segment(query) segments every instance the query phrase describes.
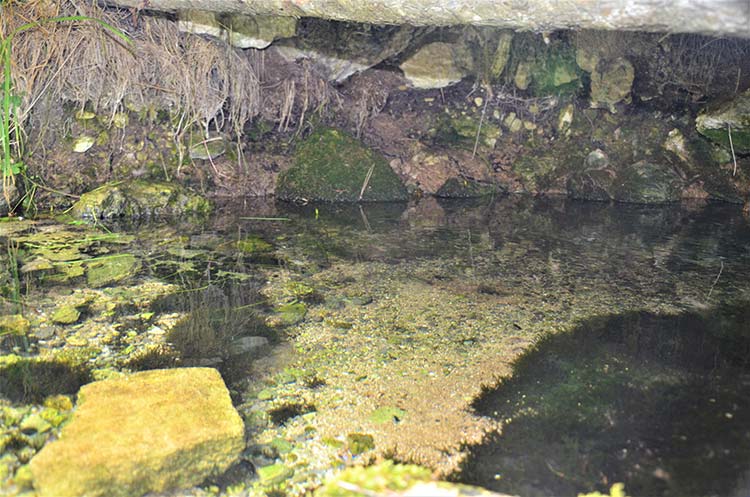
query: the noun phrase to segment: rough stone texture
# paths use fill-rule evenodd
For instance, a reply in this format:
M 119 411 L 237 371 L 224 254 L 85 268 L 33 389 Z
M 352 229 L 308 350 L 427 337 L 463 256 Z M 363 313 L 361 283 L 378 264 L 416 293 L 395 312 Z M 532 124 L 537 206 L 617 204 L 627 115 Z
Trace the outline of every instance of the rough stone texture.
M 164 182 L 135 180 L 128 182 L 117 182 L 109 183 L 83 195 L 73 206 L 71 211 L 72 215 L 79 218 L 98 219 L 109 219 L 120 218 L 143 219 L 167 216 L 177 216 L 191 214 L 207 214 L 211 209 L 211 205 L 206 199 L 176 184 Z
M 634 69 L 631 63 L 622 57 L 612 61 L 600 60 L 591 74 L 591 101 L 592 107 L 607 108 L 614 111 L 614 105 L 624 100 L 629 97 L 633 82 L 635 73 Z
M 294 165 L 287 171 L 280 175 L 276 192 L 280 199 L 293 201 L 402 201 L 408 198 L 407 190 L 382 156 L 345 133 L 334 129 L 322 129 L 315 132 L 299 145 L 295 154 Z
M 471 24 L 544 31 L 559 29 L 606 29 L 704 33 L 750 37 L 750 14 L 746 0 L 521 0 L 501 2 L 494 0 L 365 0 L 358 1 L 342 0 L 149 0 L 148 9 L 167 11 L 194 9 L 221 12 L 320 18 L 378 24 L 445 25 Z M 142 9 L 143 0 L 109 0 L 109 4 Z
M 683 181 L 674 169 L 666 165 L 653 163 L 644 160 L 636 163 L 619 172 L 614 187 L 614 200 L 622 202 L 650 204 L 674 202 L 681 200 Z
M 612 199 L 612 189 L 615 177 L 615 171 L 609 165 L 609 159 L 603 151 L 597 149 L 589 153 L 589 154 L 584 162 L 583 169 L 572 174 L 568 179 L 566 183 L 567 194 L 571 198 L 579 200 L 604 201 L 608 201 Z
M 307 59 L 312 61 L 318 73 L 330 81 L 341 83 L 351 76 L 374 66 L 388 58 L 403 51 L 411 42 L 416 29 L 410 26 L 366 26 L 344 23 L 331 23 L 317 19 L 304 19 L 299 22 L 297 36 L 293 39 L 274 44 L 277 54 L 287 60 Z
M 400 68 L 413 87 L 418 88 L 442 88 L 457 83 L 467 75 L 465 71 L 458 67 L 454 59 L 454 51 L 459 48 L 452 44 L 441 42 L 434 42 L 422 47 L 411 57 L 401 64 Z
M 458 149 L 447 150 L 443 149 L 431 149 L 419 144 L 410 158 L 405 161 L 395 160 L 390 163 L 392 167 L 407 185 L 417 188 L 426 194 L 434 195 L 452 178 L 473 180 L 486 183 L 491 181 L 488 165 L 478 158 L 472 156 L 471 152 Z
M 147 371 L 116 379 L 95 382 L 82 387 L 79 393 L 79 402 L 72 420 L 63 430 L 60 439 L 46 445 L 30 463 L 34 484 L 40 497 L 127 497 L 198 484 L 209 475 L 219 473 L 231 465 L 244 447 L 244 428 L 242 420 L 232 405 L 228 392 L 217 370 L 206 368 L 183 368 L 179 369 Z
M 296 19 L 290 17 L 268 16 L 254 16 L 238 14 L 232 15 L 220 15 L 213 12 L 190 10 L 178 12 L 178 26 L 181 31 L 212 36 L 229 43 L 237 48 L 251 48 L 262 49 L 267 47 L 275 40 L 294 36 L 296 32 Z
M 733 148 L 736 153 L 750 153 L 750 89 L 736 98 L 713 110 L 706 110 L 696 118 L 696 127 L 699 132 L 713 141 L 729 149 Z M 732 139 L 730 145 L 730 130 Z

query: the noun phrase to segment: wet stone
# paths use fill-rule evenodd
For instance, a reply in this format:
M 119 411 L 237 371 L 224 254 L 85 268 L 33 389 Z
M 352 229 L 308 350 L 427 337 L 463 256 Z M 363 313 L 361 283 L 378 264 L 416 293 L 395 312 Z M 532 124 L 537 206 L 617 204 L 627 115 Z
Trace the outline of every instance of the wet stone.
M 70 423 L 65 426 L 59 440 L 49 443 L 31 462 L 34 484 L 40 497 L 112 496 L 135 497 L 146 493 L 196 485 L 210 475 L 223 472 L 237 459 L 244 446 L 242 421 L 232 406 L 228 392 L 216 369 L 184 368 L 180 369 L 147 371 L 116 379 L 100 381 L 84 386 L 79 393 L 79 404 Z

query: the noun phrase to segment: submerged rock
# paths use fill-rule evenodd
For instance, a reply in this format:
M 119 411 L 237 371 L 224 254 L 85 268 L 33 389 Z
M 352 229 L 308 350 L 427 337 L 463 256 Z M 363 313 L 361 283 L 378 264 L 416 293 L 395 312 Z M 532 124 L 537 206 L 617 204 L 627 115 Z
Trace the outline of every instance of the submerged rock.
M 750 89 L 739 96 L 714 110 L 706 110 L 696 118 L 696 128 L 704 136 L 728 149 L 732 149 L 737 153 L 750 153 Z
M 165 182 L 138 180 L 127 182 L 117 182 L 109 183 L 83 195 L 72 207 L 71 212 L 75 217 L 87 219 L 114 219 L 118 218 L 145 219 L 193 214 L 204 215 L 211 211 L 211 206 L 208 200 L 176 184 Z
M 295 154 L 293 166 L 280 176 L 276 191 L 279 198 L 291 201 L 342 201 L 346 202 L 367 201 L 405 201 L 408 197 L 406 188 L 382 156 L 342 131 L 331 129 L 323 129 L 315 132 L 300 144 Z
M 244 446 L 244 427 L 241 419 L 233 407 L 226 387 L 216 370 L 204 368 L 183 368 L 167 370 L 152 370 L 114 379 L 95 382 L 85 386 L 79 391 L 79 404 L 70 423 L 64 427 L 61 438 L 45 446 L 29 463 L 39 497 L 117 496 L 128 497 L 199 484 L 207 477 L 225 470 L 237 459 Z
M 614 187 L 614 200 L 622 202 L 642 203 L 646 204 L 676 202 L 681 199 L 683 181 L 679 174 L 670 166 L 642 160 L 630 166 L 619 172 Z
M 140 268 L 140 262 L 134 255 L 125 253 L 108 256 L 98 258 L 87 264 L 86 272 L 87 282 L 90 287 L 94 288 L 106 286 L 123 280 L 136 274 Z

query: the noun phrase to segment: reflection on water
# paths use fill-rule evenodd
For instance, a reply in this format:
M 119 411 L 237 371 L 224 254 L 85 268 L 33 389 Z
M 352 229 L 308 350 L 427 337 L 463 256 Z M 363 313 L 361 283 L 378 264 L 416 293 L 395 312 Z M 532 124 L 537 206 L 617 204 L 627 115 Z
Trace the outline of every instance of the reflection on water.
M 473 404 L 457 395 L 454 411 L 468 418 L 467 407 L 502 423 L 502 431 L 472 447 L 460 480 L 524 497 L 575 495 L 622 481 L 631 497 L 734 497 L 750 495 L 750 226 L 737 207 L 717 204 L 653 207 L 583 203 L 548 198 L 506 197 L 487 202 L 446 202 L 428 198 L 414 204 L 292 206 L 258 202 L 251 205 L 226 204 L 203 225 L 156 224 L 111 226 L 94 237 L 90 229 L 53 223 L 0 225 L 0 239 L 7 248 L 0 261 L 8 270 L 0 272 L 2 315 L 24 314 L 30 318 L 27 337 L 0 334 L 0 353 L 25 356 L 29 364 L 0 362 L 0 402 L 39 402 L 49 393 L 74 393 L 80 382 L 117 372 L 183 365 L 212 365 L 221 371 L 238 405 L 255 411 L 243 415 L 281 428 L 271 409 L 265 422 L 252 383 L 254 361 L 280 342 L 291 341 L 319 369 L 291 374 L 282 383 L 346 398 L 341 387 L 349 361 L 361 399 L 385 395 L 399 388 L 386 379 L 422 374 L 469 393 L 511 370 L 504 366 L 515 356 L 511 377 L 489 386 Z M 79 360 L 61 363 L 71 381 L 38 392 L 28 386 L 48 370 L 41 367 L 71 353 Z M 419 402 L 385 406 L 410 411 L 392 430 L 395 438 L 426 419 L 414 418 Z M 92 280 L 92 270 L 125 253 L 133 255 L 107 273 Z M 285 390 L 293 401 L 289 419 L 311 412 L 314 408 Z M 441 400 L 447 392 L 426 391 L 417 384 L 409 392 Z M 438 448 L 432 452 L 417 447 L 412 453 L 459 460 Z M 66 322 L 49 317 L 66 305 L 74 315 Z M 410 358 L 428 352 L 416 373 Z M 334 401 L 323 397 L 319 417 Z M 322 357 L 331 361 L 330 369 L 315 362 Z M 343 354 L 324 355 L 337 346 Z M 295 343 L 300 334 L 310 343 Z

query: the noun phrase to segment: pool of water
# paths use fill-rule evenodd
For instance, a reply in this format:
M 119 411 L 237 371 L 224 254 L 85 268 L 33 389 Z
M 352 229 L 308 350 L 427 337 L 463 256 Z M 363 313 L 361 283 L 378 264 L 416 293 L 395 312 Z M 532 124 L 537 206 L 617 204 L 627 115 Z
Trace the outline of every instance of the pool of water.
M 0 224 L 0 240 L 3 245 L 2 314 L 26 319 L 23 331 L 0 336 L 0 354 L 28 359 L 33 375 L 20 384 L 9 378 L 10 367 L 0 361 L 0 404 L 13 409 L 35 409 L 51 394 L 73 395 L 84 382 L 147 368 L 201 365 L 219 368 L 250 433 L 245 470 L 232 476 L 245 492 L 263 494 L 252 469 L 276 462 L 295 466 L 295 476 L 283 487 L 287 495 L 299 494 L 318 483 L 329 467 L 367 461 L 378 455 L 429 466 L 442 476 L 525 497 L 578 495 L 623 482 L 631 497 L 750 496 L 750 224 L 737 206 L 711 204 L 653 207 L 588 203 L 511 196 L 478 202 L 444 202 L 426 198 L 416 204 L 287 206 L 266 202 L 221 204 L 212 218 L 203 221 L 94 226 L 50 220 L 14 221 Z M 11 475 L 32 456 L 44 440 L 18 437 L 3 450 Z M 359 432 L 372 435 L 375 445 L 360 455 L 346 447 L 347 436 Z M 290 445 L 283 452 L 264 449 L 279 438 Z M 16 430 L 6 418 L 4 433 Z

